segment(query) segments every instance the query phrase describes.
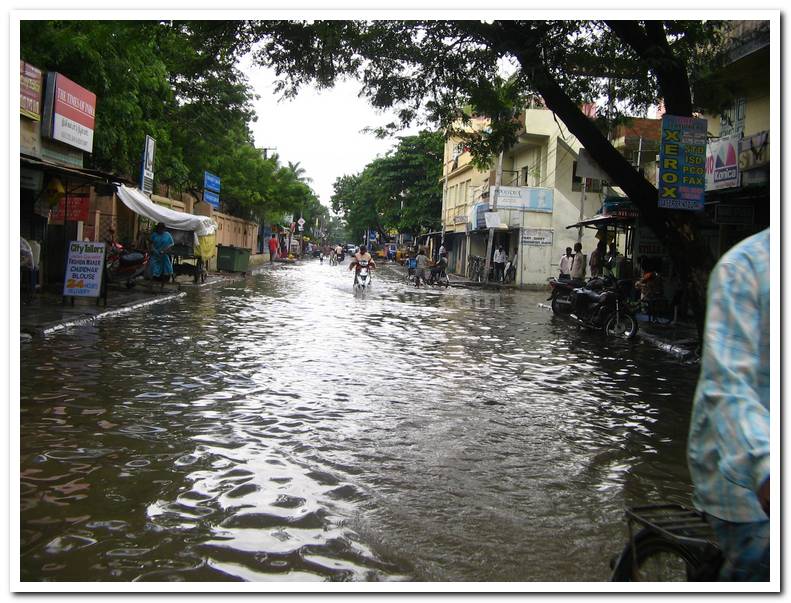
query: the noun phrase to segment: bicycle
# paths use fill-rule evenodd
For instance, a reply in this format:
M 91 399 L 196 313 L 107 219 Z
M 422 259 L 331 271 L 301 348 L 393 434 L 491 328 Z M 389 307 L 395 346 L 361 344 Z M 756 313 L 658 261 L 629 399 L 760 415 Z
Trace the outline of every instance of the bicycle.
M 484 277 L 485 261 L 483 257 L 477 256 L 469 256 L 470 270 L 469 268 L 470 276 L 470 280 L 474 282 L 482 282 Z
M 619 555 L 611 560 L 611 581 L 716 581 L 722 562 L 722 556 L 711 528 L 702 513 L 677 504 L 656 504 L 625 508 L 629 534 L 629 540 Z M 634 523 L 643 527 L 635 532 Z

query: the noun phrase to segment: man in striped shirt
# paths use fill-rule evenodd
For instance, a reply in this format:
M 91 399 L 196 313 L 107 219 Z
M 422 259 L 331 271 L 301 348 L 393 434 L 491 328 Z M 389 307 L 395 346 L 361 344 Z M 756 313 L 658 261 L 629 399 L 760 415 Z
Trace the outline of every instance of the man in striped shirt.
M 693 499 L 695 506 L 705 513 L 714 530 L 725 560 L 720 575 L 722 581 L 769 581 L 769 494 L 770 452 L 769 431 L 770 363 L 769 270 L 770 260 L 768 229 L 739 243 L 720 259 L 710 277 L 701 371 L 695 396 L 688 442 L 688 461 L 695 492 Z

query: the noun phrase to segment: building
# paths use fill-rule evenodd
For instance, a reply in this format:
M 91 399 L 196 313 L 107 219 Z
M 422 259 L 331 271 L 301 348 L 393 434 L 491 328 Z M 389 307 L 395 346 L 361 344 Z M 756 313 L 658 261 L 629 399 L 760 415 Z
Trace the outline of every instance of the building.
M 517 269 L 516 285 L 543 289 L 549 278 L 557 275 L 559 259 L 566 248 L 581 240 L 584 253 L 589 254 L 597 242 L 591 230 L 566 228 L 585 217 L 594 215 L 602 206 L 603 194 L 601 182 L 589 178 L 584 182 L 576 173 L 581 145 L 553 115 L 551 111 L 541 107 L 526 109 L 523 115 L 524 127 L 516 145 L 504 153 L 501 185 L 495 193 L 496 165 L 486 172 L 474 168 L 469 154 L 459 140 L 449 139 L 446 144 L 445 155 L 442 221 L 451 272 L 468 275 L 470 256 L 485 256 L 489 234 L 485 215 L 492 207 L 496 193 L 499 226 L 495 230 L 494 249 L 501 244 L 510 258 L 515 258 Z M 478 120 L 472 123 L 473 128 L 485 128 L 485 120 Z

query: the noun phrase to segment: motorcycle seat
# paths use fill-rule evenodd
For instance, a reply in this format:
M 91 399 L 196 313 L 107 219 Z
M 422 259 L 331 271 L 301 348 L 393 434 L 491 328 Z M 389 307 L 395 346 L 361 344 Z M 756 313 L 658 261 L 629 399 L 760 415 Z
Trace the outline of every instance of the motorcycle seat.
M 123 265 L 128 265 L 137 264 L 143 261 L 144 257 L 142 253 L 138 252 L 130 252 L 125 254 L 120 257 L 120 263 Z

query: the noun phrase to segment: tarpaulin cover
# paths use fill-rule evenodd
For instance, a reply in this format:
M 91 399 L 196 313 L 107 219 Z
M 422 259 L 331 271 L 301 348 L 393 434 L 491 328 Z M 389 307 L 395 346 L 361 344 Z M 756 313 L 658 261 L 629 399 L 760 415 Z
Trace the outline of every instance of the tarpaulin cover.
M 199 243 L 195 248 L 195 254 L 204 260 L 208 260 L 216 255 L 216 234 L 210 234 L 212 235 L 198 236 Z
M 138 189 L 130 188 L 120 184 L 117 188 L 117 193 L 122 202 L 133 212 L 156 222 L 162 222 L 169 228 L 194 232 L 194 246 L 198 248 L 201 244 L 199 238 L 215 234 L 217 230 L 217 224 L 210 217 L 183 213 L 154 203 Z

